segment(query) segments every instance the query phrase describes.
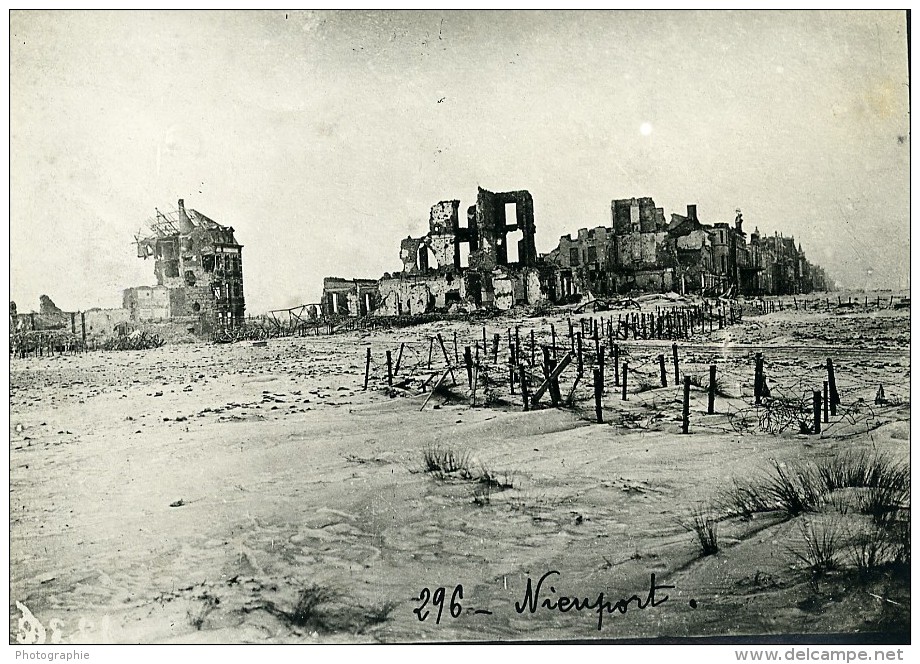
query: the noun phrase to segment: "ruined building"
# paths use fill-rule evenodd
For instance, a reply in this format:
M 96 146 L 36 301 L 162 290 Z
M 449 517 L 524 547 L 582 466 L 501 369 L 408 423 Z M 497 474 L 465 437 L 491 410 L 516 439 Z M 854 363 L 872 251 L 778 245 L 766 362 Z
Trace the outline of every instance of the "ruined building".
M 218 329 L 233 328 L 243 324 L 245 317 L 241 252 L 243 246 L 236 242 L 233 228 L 222 225 L 194 210 L 186 208 L 180 198 L 177 211 L 164 213 L 157 210 L 155 218 L 147 222 L 154 234 L 137 240 L 137 254 L 141 259 L 153 258 L 157 285 L 129 288 L 124 291 L 124 305 L 134 321 L 165 320 L 185 324 L 197 334 L 206 334 Z
M 569 235 L 561 237 L 558 247 L 546 255 L 546 261 L 557 268 L 555 279 L 560 302 L 587 296 L 604 297 L 627 293 L 662 292 L 696 293 L 709 296 L 732 295 L 793 294 L 826 289 L 826 277 L 821 269 L 808 263 L 800 247 L 796 250 L 794 240 L 779 237 L 762 239 L 758 231 L 752 233 L 749 242 L 744 231 L 741 211 L 737 210 L 733 226 L 723 221 L 704 225 L 697 216 L 697 205 L 688 205 L 686 215 L 672 214 L 669 224 L 665 222 L 663 209 L 655 207 L 652 198 L 631 198 L 611 201 L 611 225 L 579 230 L 576 239 Z
M 416 315 L 437 310 L 486 307 L 505 309 L 521 304 L 533 304 L 543 297 L 540 265 L 536 249 L 533 199 L 528 191 L 518 191 L 495 193 L 479 188 L 475 205 L 469 207 L 461 224 L 460 200 L 442 201 L 432 206 L 429 217 L 429 232 L 421 237 L 407 237 L 400 244 L 401 272 L 386 274 L 379 281 L 330 278 L 324 279 L 323 312 L 327 315 Z
M 747 238 L 740 209 L 733 223 L 720 222 L 705 224 L 699 220 L 696 204 L 687 205 L 685 215 L 672 213 L 669 220 L 651 197 L 612 200 L 610 225 L 579 229 L 576 237 L 562 236 L 557 247 L 544 256 L 536 253 L 533 200 L 528 191 L 493 193 L 479 188 L 476 204 L 468 208 L 462 225 L 459 200 L 442 201 L 431 207 L 428 233 L 421 237 L 408 237 L 400 242 L 401 273 L 383 275 L 381 280 L 328 278 L 324 281 L 323 314 L 339 316 L 402 315 L 483 307 L 504 310 L 520 304 L 534 304 L 541 300 L 562 303 L 627 294 L 662 292 L 694 293 L 707 296 L 793 294 L 828 288 L 824 270 L 810 264 L 792 238 L 762 237 L 757 229 Z

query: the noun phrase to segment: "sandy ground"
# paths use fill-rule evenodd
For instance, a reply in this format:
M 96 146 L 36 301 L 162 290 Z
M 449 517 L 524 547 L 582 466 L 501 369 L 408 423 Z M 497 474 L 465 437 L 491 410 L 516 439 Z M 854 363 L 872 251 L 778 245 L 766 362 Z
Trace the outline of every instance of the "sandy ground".
M 684 527 L 695 508 L 710 509 L 730 481 L 767 471 L 772 459 L 784 463 L 827 457 L 849 449 L 870 449 L 907 462 L 909 453 L 909 310 L 795 311 L 788 303 L 782 312 L 746 317 L 741 325 L 679 342 L 683 372 L 704 377 L 714 361 L 726 396 L 716 398 L 716 415 L 705 417 L 706 391 L 692 388 L 690 435 L 680 435 L 681 390 L 674 386 L 669 341 L 619 341 L 621 353 L 635 368 L 626 402 L 606 370 L 603 425 L 594 422 L 592 391 L 586 378 L 576 387 L 576 407 L 522 412 L 520 399 L 498 383 L 492 405 L 471 407 L 464 369 L 449 391 L 439 390 L 423 411 L 418 379 L 388 391 L 383 354 L 406 342 L 398 384 L 409 374 L 428 379 L 444 361 L 435 351 L 432 374 L 427 373 L 428 339 L 440 331 L 451 354 L 482 338 L 482 323 L 436 323 L 398 330 L 270 340 L 267 345 L 169 345 L 160 349 L 12 360 L 10 414 L 11 642 L 24 633 L 21 605 L 34 615 L 49 642 L 316 642 L 522 640 L 880 632 L 909 625 L 910 587 L 880 579 L 865 587 L 837 579 L 814 588 L 793 554 L 798 524 L 771 514 L 720 521 L 718 554 L 702 557 L 694 535 Z M 762 352 L 773 393 L 798 394 L 823 387 L 826 357 L 834 359 L 842 410 L 821 435 L 761 432 L 752 413 L 753 353 Z M 596 611 L 515 611 L 528 583 L 548 572 L 556 595 L 645 599 L 655 573 L 658 605 L 607 614 L 599 631 Z M 484 495 L 481 483 L 456 478 L 438 479 L 423 470 L 423 452 L 433 446 L 452 447 L 500 476 L 508 472 L 514 487 Z M 522 341 L 532 328 L 545 344 L 551 322 L 565 345 L 566 315 L 535 318 L 507 317 L 485 322 L 488 337 L 501 332 L 504 357 L 508 329 L 520 325 Z M 440 622 L 430 600 L 425 622 L 415 613 L 423 588 L 447 590 Z M 290 615 L 304 590 L 318 601 L 311 615 L 299 622 Z M 658 352 L 668 357 L 669 388 L 658 385 Z M 370 346 L 374 360 L 370 389 L 363 391 L 365 351 Z M 451 616 L 450 596 L 459 583 L 464 596 Z M 880 384 L 890 404 L 873 404 Z M 566 394 L 574 377 L 570 369 L 561 378 Z

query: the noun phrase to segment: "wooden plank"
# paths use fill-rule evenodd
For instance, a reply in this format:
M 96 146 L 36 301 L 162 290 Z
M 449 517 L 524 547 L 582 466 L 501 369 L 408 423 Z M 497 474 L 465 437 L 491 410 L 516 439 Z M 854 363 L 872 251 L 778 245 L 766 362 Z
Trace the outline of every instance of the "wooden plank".
M 572 355 L 567 353 L 548 377 L 533 394 L 530 399 L 531 405 L 536 404 L 549 387 L 552 382 L 557 379 L 565 369 L 572 362 Z

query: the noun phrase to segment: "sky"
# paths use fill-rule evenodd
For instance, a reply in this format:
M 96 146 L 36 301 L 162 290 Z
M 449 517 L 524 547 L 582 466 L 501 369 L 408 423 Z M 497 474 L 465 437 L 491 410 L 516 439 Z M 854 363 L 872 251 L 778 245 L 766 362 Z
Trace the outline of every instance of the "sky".
M 811 261 L 823 266 L 842 287 L 906 288 L 909 271 L 909 122 L 906 18 L 902 12 L 652 12 L 363 12 L 12 11 L 10 18 L 10 295 L 22 311 L 37 309 L 41 293 L 66 310 L 120 306 L 123 288 L 155 284 L 153 261 L 137 258 L 133 240 L 156 209 L 174 210 L 178 201 L 234 229 L 242 250 L 248 313 L 319 301 L 324 276 L 375 278 L 400 269 L 399 239 L 426 234 L 429 208 L 440 200 L 460 199 L 462 212 L 475 202 L 477 186 L 493 191 L 528 189 L 534 197 L 537 251 L 549 252 L 563 235 L 610 223 L 611 199 L 651 196 L 668 216 L 696 203 L 702 223 L 731 222 L 740 207 L 747 231 L 795 236 Z

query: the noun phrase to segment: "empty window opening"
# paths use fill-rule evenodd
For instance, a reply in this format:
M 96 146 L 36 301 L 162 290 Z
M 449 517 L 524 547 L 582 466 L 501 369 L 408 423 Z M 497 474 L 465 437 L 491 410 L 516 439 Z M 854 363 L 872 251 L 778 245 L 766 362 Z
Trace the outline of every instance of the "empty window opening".
M 470 245 L 467 241 L 458 243 L 459 253 L 459 268 L 465 268 L 469 267 Z
M 419 247 L 416 263 L 418 270 L 424 273 L 428 271 L 430 263 L 429 258 L 431 252 L 425 243 Z
M 518 242 L 523 239 L 523 231 L 517 230 L 507 232 L 504 238 L 506 263 L 519 263 L 519 253 Z M 504 206 L 506 227 L 517 225 L 517 205 L 514 203 L 506 203 Z
M 569 251 L 570 266 L 578 266 L 580 263 L 580 253 L 578 247 L 571 247 Z
M 195 286 L 196 280 L 194 272 L 190 270 L 186 270 L 184 276 L 185 282 L 187 286 Z

